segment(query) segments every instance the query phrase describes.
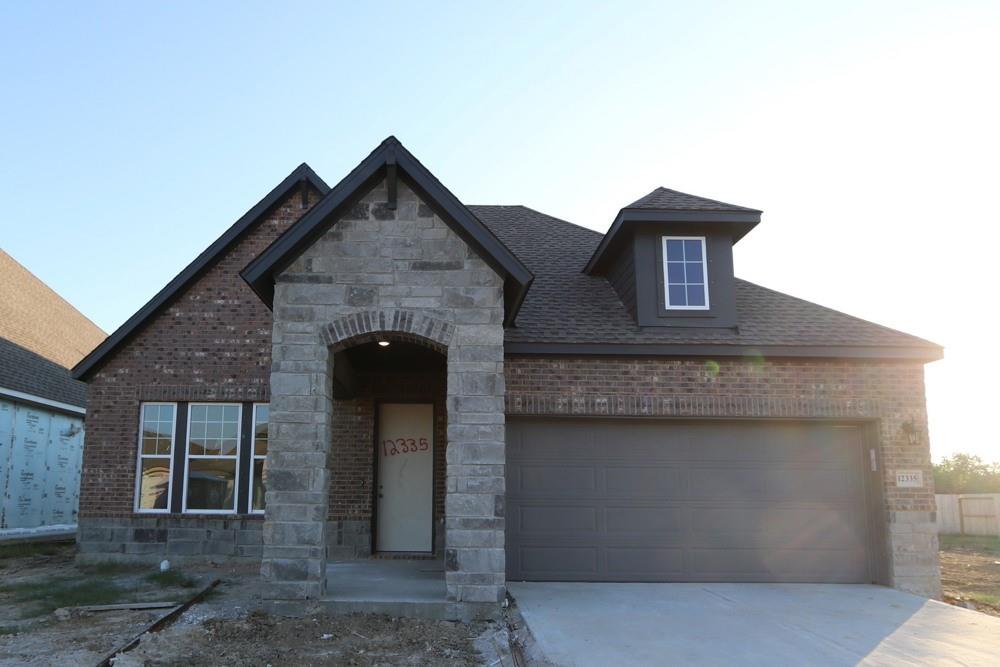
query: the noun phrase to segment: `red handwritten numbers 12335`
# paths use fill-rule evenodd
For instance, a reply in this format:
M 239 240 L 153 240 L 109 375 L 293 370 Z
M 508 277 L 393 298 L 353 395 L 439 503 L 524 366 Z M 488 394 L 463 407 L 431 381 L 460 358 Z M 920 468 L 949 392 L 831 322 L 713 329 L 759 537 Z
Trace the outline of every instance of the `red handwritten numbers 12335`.
M 429 442 L 427 438 L 398 438 L 383 440 L 381 444 L 383 456 L 393 456 L 410 453 L 425 451 L 429 450 Z

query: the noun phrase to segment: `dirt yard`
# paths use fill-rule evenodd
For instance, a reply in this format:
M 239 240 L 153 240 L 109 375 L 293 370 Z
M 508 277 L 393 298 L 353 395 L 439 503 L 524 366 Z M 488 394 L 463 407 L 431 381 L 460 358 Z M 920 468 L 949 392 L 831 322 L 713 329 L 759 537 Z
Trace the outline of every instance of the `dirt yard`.
M 370 615 L 284 619 L 259 614 L 255 568 L 235 568 L 210 565 L 171 570 L 164 576 L 156 567 L 110 564 L 87 567 L 75 566 L 73 545 L 0 546 L 0 667 L 19 665 L 94 665 L 115 648 L 142 632 L 148 624 L 169 610 L 78 612 L 66 610 L 85 605 L 186 600 L 217 577 L 223 581 L 208 598 L 192 607 L 173 624 L 158 633 L 146 635 L 137 647 L 113 660 L 115 667 L 186 665 L 264 666 L 299 665 L 392 666 L 437 664 L 451 667 L 508 664 L 509 654 L 501 661 L 504 637 L 495 623 L 468 624 L 413 620 Z
M 940 555 L 944 596 L 945 601 L 1000 617 L 1000 538 L 951 535 L 942 535 Z

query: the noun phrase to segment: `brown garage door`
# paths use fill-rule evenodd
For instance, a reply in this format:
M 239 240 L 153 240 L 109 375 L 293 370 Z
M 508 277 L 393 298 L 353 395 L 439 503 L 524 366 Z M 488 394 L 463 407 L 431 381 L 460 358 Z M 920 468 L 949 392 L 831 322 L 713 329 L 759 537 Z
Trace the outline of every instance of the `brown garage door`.
M 512 418 L 507 425 L 507 572 L 509 580 L 822 582 L 867 583 L 877 579 L 871 554 L 866 497 L 868 459 L 860 426 L 789 422 L 708 422 L 562 419 L 542 420 Z

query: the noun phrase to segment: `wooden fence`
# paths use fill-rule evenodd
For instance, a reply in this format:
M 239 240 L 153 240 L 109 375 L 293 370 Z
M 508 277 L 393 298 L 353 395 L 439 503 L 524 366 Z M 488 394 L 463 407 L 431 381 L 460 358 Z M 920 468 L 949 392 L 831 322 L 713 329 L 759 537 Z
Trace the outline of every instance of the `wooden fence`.
M 938 533 L 943 534 L 960 534 L 1000 536 L 1000 494 L 936 494 Z

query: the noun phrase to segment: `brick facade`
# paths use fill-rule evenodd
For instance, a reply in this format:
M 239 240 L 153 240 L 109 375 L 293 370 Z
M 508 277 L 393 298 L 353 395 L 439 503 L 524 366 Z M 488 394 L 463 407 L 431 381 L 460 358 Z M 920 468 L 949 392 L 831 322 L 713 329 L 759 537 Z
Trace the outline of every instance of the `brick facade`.
M 80 495 L 81 551 L 107 556 L 126 553 L 167 553 L 167 531 L 183 520 L 190 525 L 199 520 L 231 533 L 234 547 L 239 541 L 236 531 L 219 516 L 192 516 L 173 519 L 133 513 L 140 402 L 147 401 L 268 401 L 272 313 L 239 277 L 238 272 L 318 200 L 318 192 L 310 191 L 305 206 L 299 193 L 290 194 L 200 277 L 99 367 L 87 383 L 88 415 Z M 257 551 L 249 550 L 249 557 L 259 556 L 259 517 L 246 520 L 256 534 Z M 161 530 L 150 541 L 142 530 Z M 181 549 L 194 555 L 194 546 Z

